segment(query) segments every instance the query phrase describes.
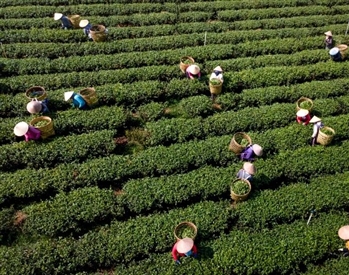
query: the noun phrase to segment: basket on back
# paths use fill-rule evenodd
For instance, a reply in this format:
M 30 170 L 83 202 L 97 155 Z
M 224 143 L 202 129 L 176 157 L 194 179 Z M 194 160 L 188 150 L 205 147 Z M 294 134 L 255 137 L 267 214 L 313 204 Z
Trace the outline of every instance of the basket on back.
M 105 32 L 106 29 L 105 26 L 101 25 L 93 25 L 90 30 L 90 35 L 94 42 L 102 42 L 106 40 L 107 36 Z
M 217 78 L 214 78 L 210 79 L 209 83 L 210 93 L 214 95 L 218 95 L 220 94 L 222 90 L 222 86 L 223 82 L 219 79 Z
M 229 146 L 229 150 L 232 151 L 237 155 L 241 154 L 245 147 L 252 144 L 252 140 L 251 139 L 246 133 L 242 132 L 238 132 L 234 134 L 233 137 L 230 142 Z M 245 140 L 247 144 L 240 144 Z
M 86 101 L 87 105 L 91 106 L 95 104 L 98 100 L 95 89 L 91 87 L 90 88 L 86 88 L 80 91 L 79 92 L 79 93 L 83 98 Z
M 28 89 L 27 90 L 25 94 L 28 99 L 32 100 L 36 98 L 37 100 L 41 101 L 47 98 L 47 94 L 44 88 L 40 86 L 34 86 Z
M 30 121 L 30 125 L 40 130 L 42 139 L 46 139 L 46 138 L 55 134 L 54 128 L 53 126 L 53 122 L 51 118 L 47 116 L 41 116 L 35 118 Z
M 299 111 L 300 109 L 304 109 L 309 111 L 310 113 L 313 107 L 313 101 L 310 99 L 305 97 L 301 97 L 301 98 L 297 100 L 296 105 L 296 111 Z
M 345 44 L 340 44 L 336 46 L 339 50 L 343 60 L 344 59 L 345 59 L 347 55 L 348 46 Z
M 236 202 L 242 201 L 246 200 L 250 193 L 251 189 L 251 185 L 249 181 L 245 179 L 235 179 L 232 183 L 230 187 L 231 193 L 231 198 Z M 237 191 L 234 191 L 234 184 L 240 183 L 238 182 L 242 182 L 246 187 L 246 192 L 243 193 L 245 194 L 241 194 L 235 193 Z
M 174 235 L 177 241 L 183 238 L 188 237 L 193 239 L 194 240 L 197 234 L 197 228 L 195 224 L 191 222 L 181 222 L 175 227 L 174 231 Z M 185 235 L 180 235 L 180 231 L 184 229 L 189 227 L 191 234 Z
M 195 62 L 193 58 L 189 56 L 184 56 L 180 58 L 180 68 L 183 73 L 185 73 L 187 68 Z
M 81 17 L 79 16 L 81 15 L 70 15 L 72 16 L 68 16 L 68 18 L 72 24 L 75 29 L 79 29 L 80 27 L 79 25 Z
M 329 127 L 325 126 L 324 127 L 320 129 L 317 138 L 316 142 L 322 145 L 326 145 L 330 144 L 335 134 L 335 130 Z M 326 132 L 328 133 L 325 133 Z M 330 134 L 331 133 L 333 134 Z

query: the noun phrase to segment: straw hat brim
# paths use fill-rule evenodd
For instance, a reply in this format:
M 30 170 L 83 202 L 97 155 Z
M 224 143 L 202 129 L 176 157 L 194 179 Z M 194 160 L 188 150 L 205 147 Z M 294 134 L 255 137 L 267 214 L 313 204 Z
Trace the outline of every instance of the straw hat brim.
M 56 21 L 61 19 L 63 16 L 63 14 L 61 13 L 54 13 L 54 20 L 56 20 Z
M 254 144 L 253 146 L 252 144 L 252 149 L 254 153 L 258 156 L 261 156 L 263 153 L 263 148 L 259 145 L 258 144 Z
M 199 73 L 200 72 L 200 68 L 196 65 L 191 65 L 188 67 L 188 71 L 192 74 L 195 75 Z
M 64 97 L 65 101 L 68 101 L 72 96 L 74 92 L 75 91 L 69 91 L 64 93 Z
M 243 166 L 243 169 L 248 173 L 251 175 L 254 175 L 256 173 L 256 169 L 254 165 L 253 164 L 249 162 L 245 162 Z
M 36 101 L 32 101 L 28 103 L 26 107 L 27 107 L 27 111 L 32 114 L 40 112 L 42 109 L 42 104 L 40 102 Z
M 315 123 L 321 121 L 321 119 L 319 117 L 315 116 L 313 116 L 311 120 L 309 122 L 311 123 Z
M 182 254 L 189 252 L 192 248 L 194 244 L 194 243 L 193 239 L 189 238 L 185 238 L 180 240 L 179 240 L 177 244 L 177 251 L 180 253 L 184 253 Z
M 324 33 L 325 35 L 329 36 L 333 36 L 331 31 L 328 31 Z
M 349 240 L 349 225 L 348 225 L 341 227 L 338 231 L 338 236 L 343 240 Z
M 296 115 L 299 117 L 303 117 L 309 114 L 309 111 L 304 109 L 300 109 L 297 113 Z
M 14 134 L 17 136 L 22 136 L 26 134 L 28 132 L 29 126 L 26 122 L 20 122 L 16 124 L 14 128 Z
M 223 72 L 222 68 L 219 66 L 216 67 L 212 70 L 215 71 Z
M 82 19 L 79 23 L 79 26 L 82 28 L 86 27 L 89 23 L 89 21 L 85 19 L 83 21 Z

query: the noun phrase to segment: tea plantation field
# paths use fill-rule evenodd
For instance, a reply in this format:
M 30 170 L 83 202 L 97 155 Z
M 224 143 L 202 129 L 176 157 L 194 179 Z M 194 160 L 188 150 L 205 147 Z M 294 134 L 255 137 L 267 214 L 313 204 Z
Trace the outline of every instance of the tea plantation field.
M 349 2 L 345 0 L 209 0 L 0 0 L 0 275 L 106 274 L 135 275 L 197 274 L 210 275 L 256 274 L 317 275 L 348 274 L 349 260 L 337 251 L 345 245 L 336 233 L 340 227 L 349 223 L 349 62 L 332 62 L 324 43 L 324 32 L 331 30 L 336 44 L 349 44 L 349 36 L 345 36 L 349 16 Z M 257 171 L 248 201 L 232 204 L 229 186 L 243 162 L 227 149 L 233 134 L 240 131 L 247 132 L 253 140 L 264 148 L 264 155 L 255 161 Z M 43 141 L 27 143 L 13 135 L 14 125 L 22 120 L 28 122 L 34 117 L 27 112 L 25 91 L 32 86 L 43 86 L 48 92 L 50 115 L 54 122 L 56 135 Z M 320 116 L 325 124 L 337 132 L 330 146 L 309 146 L 313 126 L 296 124 L 296 101 L 302 96 L 312 98 L 314 105 L 313 114 Z M 191 221 L 199 227 L 196 242 L 199 252 L 198 258 L 184 258 L 181 265 L 175 265 L 170 252 L 175 241 L 173 228 L 182 221 Z M 80 15 L 94 24 L 103 23 L 109 29 L 108 40 L 101 43 L 89 42 L 81 29 L 62 30 L 59 21 L 52 20 L 55 12 Z M 84 111 L 72 108 L 70 103 L 64 101 L 64 91 L 79 91 L 86 87 L 95 87 L 99 100 L 94 108 Z M 224 69 L 223 92 L 212 105 L 208 83 L 212 69 L 219 65 Z M 202 69 L 201 80 L 188 80 L 178 67 L 181 56 L 191 56 Z M 310 210 L 317 211 L 307 226 Z

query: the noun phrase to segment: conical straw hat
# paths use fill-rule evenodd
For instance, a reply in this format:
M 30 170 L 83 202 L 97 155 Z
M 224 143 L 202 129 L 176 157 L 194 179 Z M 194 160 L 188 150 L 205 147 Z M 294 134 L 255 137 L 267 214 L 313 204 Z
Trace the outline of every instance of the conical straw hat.
M 184 254 L 190 251 L 192 248 L 194 244 L 194 243 L 193 239 L 189 238 L 185 238 L 180 240 L 179 240 L 177 244 L 177 251 Z
M 42 108 L 42 106 L 40 102 L 36 101 L 32 100 L 34 101 L 29 102 L 26 107 L 28 112 L 32 114 L 35 114 L 40 112 Z
M 254 175 L 256 173 L 256 169 L 254 165 L 253 164 L 249 162 L 245 162 L 243 165 L 243 169 L 248 173 L 251 175 Z
M 81 20 L 79 24 L 80 27 L 82 28 L 86 27 L 89 23 L 89 21 L 85 19 L 83 20 Z
M 223 72 L 222 68 L 219 66 L 216 67 L 212 70 L 215 71 Z
M 338 231 L 338 235 L 341 239 L 345 240 L 349 240 L 349 225 L 348 225 L 341 227 Z
M 295 114 L 299 117 L 303 117 L 308 115 L 309 113 L 309 111 L 305 109 L 301 109 Z
M 258 156 L 261 156 L 263 153 L 263 149 L 260 145 L 256 144 L 253 144 L 252 147 L 253 152 Z
M 328 31 L 324 33 L 326 36 L 333 36 L 331 31 Z
M 14 134 L 19 137 L 24 135 L 28 132 L 29 126 L 26 122 L 20 122 L 16 124 L 14 128 Z
M 63 14 L 61 13 L 54 13 L 54 20 L 56 20 L 56 21 L 61 19 L 63 16 Z
M 69 91 L 64 93 L 64 97 L 65 101 L 68 101 L 72 96 L 74 92 L 75 91 Z
M 188 68 L 188 70 L 191 74 L 196 75 L 200 72 L 200 68 L 196 65 L 190 65 Z
M 321 119 L 319 117 L 315 116 L 313 116 L 311 120 L 309 122 L 311 123 L 315 123 L 321 121 Z

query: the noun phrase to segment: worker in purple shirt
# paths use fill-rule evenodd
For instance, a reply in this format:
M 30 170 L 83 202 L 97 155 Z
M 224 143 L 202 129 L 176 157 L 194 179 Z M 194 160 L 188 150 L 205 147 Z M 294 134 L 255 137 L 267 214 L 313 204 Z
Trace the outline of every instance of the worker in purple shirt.
M 32 114 L 36 114 L 41 113 L 39 112 L 45 113 L 49 112 L 49 110 L 47 106 L 48 102 L 48 101 L 47 97 L 46 99 L 42 101 L 37 101 L 39 100 L 35 99 L 28 103 L 26 107 L 28 112 Z
M 67 101 L 71 99 L 73 100 L 72 105 L 73 107 L 77 107 L 82 110 L 84 110 L 88 108 L 88 106 L 86 102 L 81 95 L 76 93 L 73 91 L 69 91 L 64 93 L 64 97 L 65 101 Z
M 83 33 L 87 36 L 88 36 L 89 39 L 92 39 L 90 34 L 90 30 L 92 26 L 89 22 L 88 20 L 84 19 L 85 20 L 81 20 L 79 24 L 80 27 L 83 28 Z
M 200 79 L 201 75 L 200 69 L 197 65 L 193 64 L 193 65 L 188 66 L 186 70 L 186 76 L 190 79 L 196 79 L 194 78 Z
M 254 176 L 256 172 L 256 168 L 255 167 L 252 163 L 248 162 L 246 162 L 243 164 L 243 168 L 239 170 L 239 172 L 237 174 L 237 178 L 244 179 L 250 181 L 252 181 Z
M 252 161 L 254 161 L 254 158 L 257 156 L 262 156 L 263 152 L 263 148 L 259 145 L 258 144 L 254 144 L 246 147 L 242 152 L 240 156 L 241 160 Z
M 331 49 L 334 47 L 334 41 L 333 43 L 332 32 L 330 31 L 328 31 L 324 33 L 326 36 L 324 41 L 326 46 L 326 49 L 330 50 Z
M 64 15 L 61 13 L 55 13 L 54 16 L 54 20 L 56 21 L 61 20 L 62 25 L 62 29 L 72 29 L 73 27 L 72 23 L 71 22 L 68 17 Z
M 20 137 L 23 136 L 25 137 L 25 141 L 27 142 L 31 140 L 39 140 L 41 136 L 41 131 L 36 128 L 32 126 L 30 126 L 25 122 L 18 122 L 14 128 L 14 133 L 15 135 Z

